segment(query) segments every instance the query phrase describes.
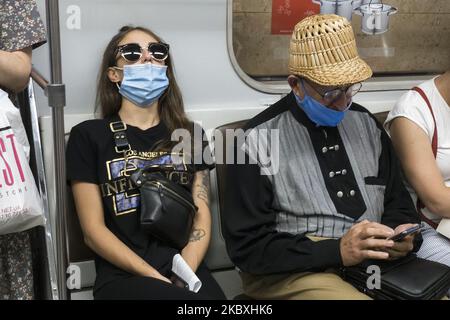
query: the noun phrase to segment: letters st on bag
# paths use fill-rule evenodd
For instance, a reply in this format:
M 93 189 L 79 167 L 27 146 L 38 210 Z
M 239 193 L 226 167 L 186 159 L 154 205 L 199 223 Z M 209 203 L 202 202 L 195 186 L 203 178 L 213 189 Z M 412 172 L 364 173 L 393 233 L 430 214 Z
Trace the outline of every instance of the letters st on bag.
M 44 223 L 43 207 L 40 195 L 37 189 L 33 175 L 29 166 L 27 157 L 25 151 L 28 147 L 19 142 L 16 136 L 16 130 L 12 125 L 18 126 L 17 130 L 21 136 L 25 136 L 23 125 L 20 118 L 19 110 L 15 108 L 7 97 L 0 100 L 0 206 L 0 235 L 10 233 L 23 231 Z M 8 118 L 13 117 L 12 122 Z

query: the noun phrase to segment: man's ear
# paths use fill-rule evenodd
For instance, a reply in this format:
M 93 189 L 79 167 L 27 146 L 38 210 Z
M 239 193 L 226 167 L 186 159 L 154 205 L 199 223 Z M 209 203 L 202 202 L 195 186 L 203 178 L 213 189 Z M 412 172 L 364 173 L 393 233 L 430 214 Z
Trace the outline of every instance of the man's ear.
M 300 91 L 299 86 L 300 79 L 297 76 L 293 75 L 289 75 L 287 80 L 288 80 L 289 85 L 296 95 L 300 95 Z
M 120 82 L 122 79 L 121 71 L 114 68 L 110 67 L 107 72 L 108 78 L 109 78 L 111 82 L 116 83 Z

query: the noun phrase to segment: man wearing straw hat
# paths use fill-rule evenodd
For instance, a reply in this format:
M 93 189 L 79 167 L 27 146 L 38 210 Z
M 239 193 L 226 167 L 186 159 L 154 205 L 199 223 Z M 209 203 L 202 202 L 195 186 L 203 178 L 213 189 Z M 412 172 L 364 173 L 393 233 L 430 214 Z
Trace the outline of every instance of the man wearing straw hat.
M 288 80 L 293 92 L 245 124 L 246 140 L 240 145 L 235 145 L 236 151 L 246 150 L 246 164 L 231 164 L 227 166 L 227 189 L 225 214 L 223 220 L 228 252 L 232 260 L 240 270 L 245 293 L 255 299 L 367 299 L 368 297 L 340 278 L 336 271 L 341 267 L 355 265 L 366 259 L 394 259 L 404 256 L 412 250 L 417 250 L 421 242 L 420 235 L 411 235 L 396 243 L 387 238 L 418 223 L 419 219 L 409 195 L 402 182 L 399 165 L 388 137 L 381 126 L 367 110 L 351 100 L 361 87 L 361 82 L 371 77 L 372 69 L 358 56 L 352 26 L 345 18 L 335 15 L 316 15 L 304 19 L 295 26 L 290 46 L 290 75 Z M 268 146 L 270 161 L 277 170 L 272 172 L 260 161 L 250 161 L 261 158 L 249 152 L 259 147 L 258 133 L 265 131 L 277 132 L 278 141 L 265 140 L 262 145 Z

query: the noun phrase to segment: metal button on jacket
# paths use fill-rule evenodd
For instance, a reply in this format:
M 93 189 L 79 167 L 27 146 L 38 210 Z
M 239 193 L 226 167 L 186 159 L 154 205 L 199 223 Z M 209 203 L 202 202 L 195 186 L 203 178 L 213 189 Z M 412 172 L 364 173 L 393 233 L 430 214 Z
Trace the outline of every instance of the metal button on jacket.
M 342 198 L 344 194 L 342 191 L 338 191 L 340 192 L 337 192 L 337 197 Z

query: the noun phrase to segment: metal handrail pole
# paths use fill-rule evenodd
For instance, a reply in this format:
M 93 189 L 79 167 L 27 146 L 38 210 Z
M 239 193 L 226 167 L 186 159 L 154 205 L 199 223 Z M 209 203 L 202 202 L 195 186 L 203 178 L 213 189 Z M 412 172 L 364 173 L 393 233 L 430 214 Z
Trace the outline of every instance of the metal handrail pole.
M 65 86 L 62 82 L 62 73 L 59 16 L 59 6 L 57 0 L 46 0 L 47 23 L 50 52 L 51 82 L 47 87 L 49 106 L 52 107 L 53 133 L 54 148 L 55 178 L 56 210 L 55 222 L 56 224 L 56 231 L 57 269 L 59 298 L 67 301 L 66 272 L 68 264 L 67 257 L 66 224 L 66 185 L 65 150 L 64 127 Z
M 33 142 L 35 152 L 36 170 L 38 178 L 38 186 L 44 206 L 45 226 L 44 224 L 45 234 L 45 239 L 47 254 L 48 273 L 49 277 L 51 294 L 52 301 L 59 299 L 58 293 L 57 266 L 55 255 L 53 235 L 48 202 L 47 191 L 47 186 L 44 167 L 41 141 L 38 122 L 38 117 L 33 85 L 33 80 L 37 83 L 38 80 L 32 76 L 32 80 L 29 81 L 28 90 L 29 103 Z M 43 81 L 48 83 L 49 82 L 42 77 Z

